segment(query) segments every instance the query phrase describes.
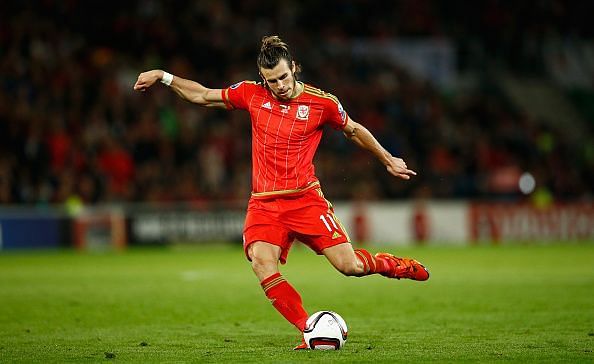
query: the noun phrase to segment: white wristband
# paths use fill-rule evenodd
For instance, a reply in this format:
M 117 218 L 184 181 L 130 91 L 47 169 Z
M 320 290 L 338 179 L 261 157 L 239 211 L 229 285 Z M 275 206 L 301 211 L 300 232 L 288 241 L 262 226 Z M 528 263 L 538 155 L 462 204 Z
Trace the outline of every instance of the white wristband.
M 170 86 L 173 80 L 173 75 L 169 73 L 164 71 L 162 78 L 160 81 L 162 83 L 168 86 Z

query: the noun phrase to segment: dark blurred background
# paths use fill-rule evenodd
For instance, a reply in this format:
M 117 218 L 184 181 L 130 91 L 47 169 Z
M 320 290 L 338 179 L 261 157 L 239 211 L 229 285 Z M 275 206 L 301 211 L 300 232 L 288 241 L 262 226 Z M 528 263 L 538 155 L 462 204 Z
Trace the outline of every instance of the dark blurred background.
M 440 199 L 572 201 L 591 200 L 594 189 L 594 27 L 589 23 L 594 10 L 592 1 L 430 1 L 414 0 L 392 1 L 128 1 L 113 2 L 50 0 L 30 2 L 0 1 L 0 204 L 39 204 L 78 201 L 87 204 L 110 202 L 234 201 L 248 199 L 250 188 L 250 127 L 247 113 L 210 110 L 186 103 L 161 84 L 142 94 L 131 90 L 139 72 L 157 67 L 220 89 L 243 79 L 257 79 L 256 58 L 262 35 L 277 34 L 287 41 L 303 69 L 302 80 L 337 95 L 352 118 L 368 127 L 389 151 L 404 158 L 419 175 L 408 183 L 395 182 L 372 156 L 349 143 L 341 134 L 328 129 L 316 158 L 317 171 L 329 199 L 401 199 L 420 196 Z M 533 176 L 537 187 L 523 195 L 517 182 L 525 172 Z

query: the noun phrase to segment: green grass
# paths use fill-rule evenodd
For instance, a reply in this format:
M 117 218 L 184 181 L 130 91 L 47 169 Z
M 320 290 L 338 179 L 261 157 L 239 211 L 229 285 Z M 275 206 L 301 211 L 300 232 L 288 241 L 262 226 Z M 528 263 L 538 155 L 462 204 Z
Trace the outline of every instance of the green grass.
M 294 249 L 281 272 L 301 293 L 308 311 L 330 309 L 339 312 L 349 324 L 349 339 L 344 349 L 337 352 L 291 351 L 298 340 L 298 334 L 268 303 L 239 247 L 180 248 L 156 250 L 132 250 L 122 254 L 79 254 L 72 252 L 0 253 L 0 362 L 155 362 L 228 362 L 232 363 L 347 362 L 351 363 L 374 362 L 594 362 L 594 244 L 571 245 L 450 248 L 429 247 L 399 250 L 399 254 L 416 257 L 430 267 L 432 276 L 428 282 L 396 281 L 381 277 L 347 278 L 334 271 L 325 260 L 306 249 Z

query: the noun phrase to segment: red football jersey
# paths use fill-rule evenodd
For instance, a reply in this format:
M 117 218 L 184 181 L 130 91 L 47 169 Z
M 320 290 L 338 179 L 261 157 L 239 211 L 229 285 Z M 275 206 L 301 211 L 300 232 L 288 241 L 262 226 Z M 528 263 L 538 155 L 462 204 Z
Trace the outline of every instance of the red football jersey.
M 251 81 L 242 81 L 222 90 L 222 97 L 228 109 L 243 109 L 249 111 L 252 124 L 252 196 L 256 198 L 268 197 L 274 195 L 285 195 L 298 194 L 319 185 L 312 160 L 322 137 L 323 127 L 326 123 L 336 129 L 341 130 L 346 126 L 347 115 L 336 97 L 304 83 L 303 92 L 295 98 L 285 101 L 277 100 L 268 89 L 261 84 Z

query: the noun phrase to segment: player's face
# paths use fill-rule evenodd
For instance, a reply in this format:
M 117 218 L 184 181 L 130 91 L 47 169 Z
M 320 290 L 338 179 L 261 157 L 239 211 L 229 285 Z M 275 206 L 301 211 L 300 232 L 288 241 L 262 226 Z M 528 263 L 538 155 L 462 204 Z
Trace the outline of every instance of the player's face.
M 275 97 L 281 100 L 289 100 L 296 92 L 296 84 L 294 76 L 295 66 L 294 62 L 290 68 L 288 63 L 285 59 L 281 59 L 279 63 L 272 69 L 260 68 L 260 73 L 262 77 Z

